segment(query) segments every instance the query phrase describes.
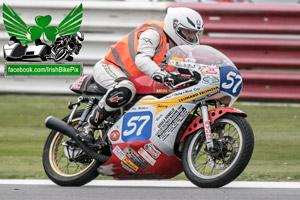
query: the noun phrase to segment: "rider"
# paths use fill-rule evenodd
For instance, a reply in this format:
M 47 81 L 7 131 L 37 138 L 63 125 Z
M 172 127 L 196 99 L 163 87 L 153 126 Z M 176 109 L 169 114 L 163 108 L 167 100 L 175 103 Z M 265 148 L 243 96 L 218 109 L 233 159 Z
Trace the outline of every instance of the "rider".
M 132 31 L 111 47 L 105 58 L 99 61 L 94 67 L 94 78 L 98 85 L 107 91 L 104 96 L 93 110 L 86 123 L 79 127 L 79 137 L 84 141 L 90 144 L 94 142 L 94 130 L 114 111 L 127 104 L 134 98 L 136 91 L 134 84 L 128 78 L 145 74 L 154 80 L 163 83 L 170 82 L 174 85 L 187 80 L 180 75 L 169 72 L 159 66 L 163 64 L 167 50 L 177 45 L 194 45 L 199 43 L 203 33 L 203 21 L 199 13 L 191 9 L 181 7 L 179 8 L 169 8 L 163 22 L 151 20 L 146 22 Z
M 72 61 L 71 60 L 74 58 L 70 55 L 72 55 L 72 51 L 73 52 L 77 55 L 82 47 L 82 44 L 81 44 L 84 39 L 84 36 L 82 32 L 78 31 L 75 36 L 71 35 L 67 35 L 59 36 L 54 42 L 51 46 L 51 51 L 50 58 L 56 59 L 54 58 L 56 58 L 55 54 L 56 56 L 59 47 L 63 47 L 67 48 L 70 52 L 70 54 L 68 58 L 65 59 Z M 54 61 L 58 61 L 60 60 L 56 60 Z

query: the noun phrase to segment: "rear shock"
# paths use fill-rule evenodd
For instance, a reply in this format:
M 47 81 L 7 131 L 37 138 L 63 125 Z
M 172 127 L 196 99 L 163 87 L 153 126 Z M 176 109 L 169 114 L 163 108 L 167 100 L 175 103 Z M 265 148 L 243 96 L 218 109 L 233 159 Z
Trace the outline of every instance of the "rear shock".
M 94 106 L 98 101 L 95 97 L 91 97 L 93 98 L 90 98 L 88 104 L 83 113 L 78 124 L 78 127 L 82 126 L 82 124 L 86 121 L 87 117 L 91 112 Z

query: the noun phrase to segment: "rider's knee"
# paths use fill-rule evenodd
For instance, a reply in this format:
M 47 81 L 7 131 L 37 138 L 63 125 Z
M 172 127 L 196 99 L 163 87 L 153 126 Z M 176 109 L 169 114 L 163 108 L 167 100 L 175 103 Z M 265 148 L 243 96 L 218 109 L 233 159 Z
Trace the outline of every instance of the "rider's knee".
M 103 104 L 104 108 L 108 111 L 112 111 L 118 109 L 123 106 L 131 102 L 134 97 L 136 93 L 136 89 L 133 83 L 126 78 L 124 78 L 122 77 L 115 80 L 117 83 L 114 87 L 108 90 L 104 98 L 100 103 Z

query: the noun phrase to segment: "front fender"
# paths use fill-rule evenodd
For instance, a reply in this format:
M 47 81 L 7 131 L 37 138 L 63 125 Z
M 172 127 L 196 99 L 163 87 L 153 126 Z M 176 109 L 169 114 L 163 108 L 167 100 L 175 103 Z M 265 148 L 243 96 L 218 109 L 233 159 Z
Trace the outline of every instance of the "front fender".
M 219 118 L 227 113 L 235 113 L 243 115 L 245 117 L 247 116 L 246 113 L 236 108 L 226 107 L 221 107 L 219 108 L 218 108 L 211 110 L 208 111 L 210 121 L 211 125 L 215 122 L 215 120 Z M 188 135 L 198 130 L 203 127 L 203 123 L 202 116 L 199 116 L 191 123 L 182 136 L 180 140 L 181 141 Z

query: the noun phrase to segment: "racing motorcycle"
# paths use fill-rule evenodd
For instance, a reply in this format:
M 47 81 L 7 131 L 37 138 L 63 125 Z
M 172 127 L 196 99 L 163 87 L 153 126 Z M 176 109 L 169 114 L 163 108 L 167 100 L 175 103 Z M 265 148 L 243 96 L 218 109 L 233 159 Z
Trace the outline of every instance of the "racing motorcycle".
M 217 188 L 228 184 L 240 175 L 246 167 L 252 155 L 254 144 L 254 138 L 252 128 L 246 120 L 246 113 L 238 109 L 231 107 L 238 97 L 242 89 L 242 77 L 237 69 L 230 59 L 214 48 L 203 45 L 195 46 L 180 46 L 170 49 L 167 58 L 168 66 L 179 73 L 189 76 L 189 80 L 177 85 L 170 83 L 162 84 L 154 81 L 147 76 L 132 77 L 130 80 L 135 84 L 137 91 L 135 98 L 131 103 L 115 112 L 103 122 L 95 133 L 95 144 L 89 145 L 79 139 L 77 127 L 82 125 L 104 94 L 98 87 L 92 76 L 82 76 L 70 86 L 71 90 L 81 95 L 76 103 L 69 102 L 68 107 L 72 110 L 71 114 L 60 120 L 52 116 L 48 117 L 45 122 L 47 128 L 52 129 L 45 144 L 43 154 L 43 165 L 46 173 L 51 180 L 60 186 L 81 186 L 96 178 L 100 174 L 113 177 L 118 180 L 131 179 L 169 179 L 183 172 L 190 181 L 199 187 L 208 188 Z M 82 103 L 88 103 L 84 110 L 77 110 Z
M 82 32 L 77 32 L 76 36 L 70 35 L 66 35 L 58 37 L 53 44 L 50 45 L 51 52 L 47 58 L 48 59 L 52 59 L 56 62 L 60 61 L 64 59 L 68 61 L 72 61 L 73 60 L 73 56 L 74 52 L 77 56 L 82 46 L 82 44 L 81 44 L 84 39 L 84 36 Z

